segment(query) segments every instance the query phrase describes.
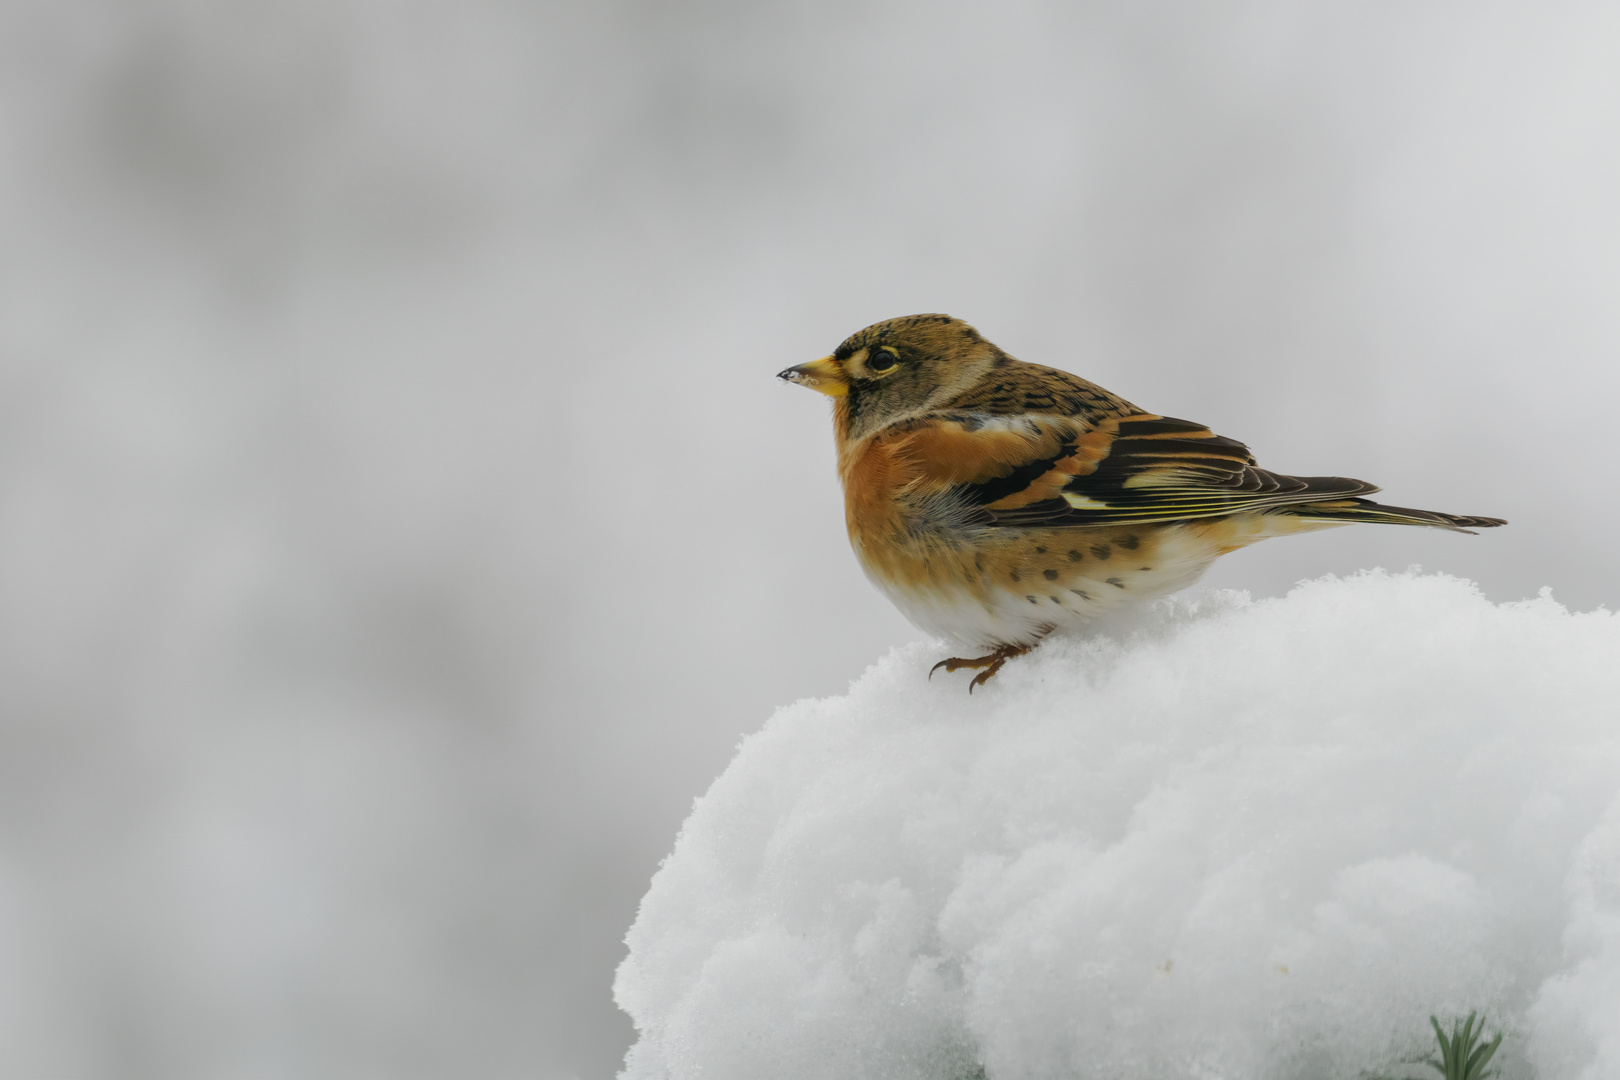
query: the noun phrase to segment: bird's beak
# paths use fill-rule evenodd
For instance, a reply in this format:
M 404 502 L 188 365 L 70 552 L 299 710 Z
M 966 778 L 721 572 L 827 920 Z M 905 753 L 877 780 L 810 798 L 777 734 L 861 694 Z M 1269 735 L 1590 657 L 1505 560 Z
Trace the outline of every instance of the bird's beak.
M 801 385 L 832 397 L 842 397 L 848 394 L 849 382 L 840 364 L 831 355 L 808 363 L 786 369 L 777 375 L 781 379 Z

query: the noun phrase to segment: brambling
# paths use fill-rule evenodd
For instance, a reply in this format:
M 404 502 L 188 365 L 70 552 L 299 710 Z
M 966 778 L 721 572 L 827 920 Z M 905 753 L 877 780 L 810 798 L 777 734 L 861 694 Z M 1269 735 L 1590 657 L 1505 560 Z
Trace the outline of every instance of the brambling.
M 1216 558 L 1262 539 L 1365 521 L 1461 530 L 1506 524 L 1501 520 L 1387 506 L 1362 497 L 1379 489 L 1355 478 L 1288 476 L 1260 469 L 1246 446 L 1199 424 L 1144 411 L 1105 389 L 1067 372 L 1016 360 L 958 318 L 926 313 L 879 322 L 852 335 L 827 357 L 780 372 L 779 377 L 830 396 L 848 534 L 865 573 L 914 625 L 978 656 L 943 659 L 933 670 L 978 669 L 969 692 L 1055 630 L 1076 628 L 1122 606 L 1162 596 L 1191 585 Z

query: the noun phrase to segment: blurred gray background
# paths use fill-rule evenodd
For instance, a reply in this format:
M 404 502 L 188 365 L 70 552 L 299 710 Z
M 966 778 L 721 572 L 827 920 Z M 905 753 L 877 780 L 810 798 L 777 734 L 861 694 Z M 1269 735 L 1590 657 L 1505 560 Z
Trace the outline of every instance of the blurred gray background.
M 843 2 L 408 0 L 7 0 L 0 26 L 0 1077 L 608 1077 L 633 1035 L 608 990 L 639 897 L 690 804 L 776 704 L 840 691 L 887 647 L 915 636 L 863 580 L 845 543 L 825 402 L 772 378 L 871 321 L 924 310 L 959 314 L 1017 356 L 1078 371 L 1148 407 L 1245 439 L 1273 469 L 1368 477 L 1397 504 L 1506 516 L 1513 526 L 1478 538 L 1368 526 L 1259 546 L 1225 560 L 1210 583 L 1277 595 L 1302 576 L 1413 564 L 1473 577 L 1497 600 L 1550 587 L 1573 607 L 1616 598 L 1613 418 L 1620 369 L 1620 6 L 1596 2 Z

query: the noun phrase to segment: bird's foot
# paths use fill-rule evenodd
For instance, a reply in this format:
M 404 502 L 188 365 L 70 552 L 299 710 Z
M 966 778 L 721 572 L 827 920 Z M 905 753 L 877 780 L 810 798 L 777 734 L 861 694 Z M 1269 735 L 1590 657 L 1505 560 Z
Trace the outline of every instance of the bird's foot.
M 1029 652 L 1034 646 L 1021 646 L 1005 645 L 984 656 L 969 659 L 959 658 L 949 658 L 938 663 L 929 671 L 929 679 L 941 666 L 950 673 L 965 668 L 982 669 L 972 680 L 969 685 L 969 692 L 989 681 L 1005 664 L 1009 659 Z

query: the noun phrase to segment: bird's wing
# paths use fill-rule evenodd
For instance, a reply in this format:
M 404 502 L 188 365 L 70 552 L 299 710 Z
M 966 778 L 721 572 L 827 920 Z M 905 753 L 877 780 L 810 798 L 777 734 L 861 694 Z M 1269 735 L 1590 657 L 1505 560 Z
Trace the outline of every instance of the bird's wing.
M 945 412 L 914 420 L 900 436 L 919 493 L 948 495 L 988 525 L 1013 526 L 1121 525 L 1213 517 L 1300 503 L 1353 498 L 1378 490 L 1372 484 L 1341 477 L 1292 477 L 1259 469 L 1245 445 L 1192 422 L 1145 413 L 1090 418 Z

